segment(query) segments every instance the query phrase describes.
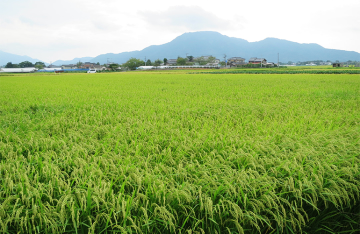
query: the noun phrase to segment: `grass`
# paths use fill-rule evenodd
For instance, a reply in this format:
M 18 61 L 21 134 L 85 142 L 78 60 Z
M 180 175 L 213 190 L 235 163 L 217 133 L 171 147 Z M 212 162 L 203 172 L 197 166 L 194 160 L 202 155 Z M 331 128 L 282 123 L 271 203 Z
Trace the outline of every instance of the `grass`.
M 0 76 L 0 210 L 0 232 L 9 233 L 250 233 L 359 233 L 360 189 L 360 80 L 358 75 L 328 75 L 297 74 L 293 75 L 199 74 L 140 72 L 106 74 L 61 74 Z

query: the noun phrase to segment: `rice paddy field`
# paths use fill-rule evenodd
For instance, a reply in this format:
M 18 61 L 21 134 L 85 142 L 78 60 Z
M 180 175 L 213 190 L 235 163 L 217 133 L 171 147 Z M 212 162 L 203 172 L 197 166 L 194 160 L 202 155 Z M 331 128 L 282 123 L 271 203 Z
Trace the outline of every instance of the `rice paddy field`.
M 0 233 L 220 233 L 360 233 L 360 74 L 187 74 L 183 72 L 124 72 L 105 74 L 58 74 L 0 75 Z

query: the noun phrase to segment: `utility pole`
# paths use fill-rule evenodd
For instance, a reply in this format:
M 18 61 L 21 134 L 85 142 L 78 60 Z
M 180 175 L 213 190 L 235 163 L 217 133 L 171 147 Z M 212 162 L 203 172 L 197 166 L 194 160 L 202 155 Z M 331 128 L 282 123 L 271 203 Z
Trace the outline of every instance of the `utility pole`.
M 226 54 L 224 54 L 225 66 L 227 69 L 227 63 L 226 56 L 227 58 Z
M 278 69 L 279 67 L 279 52 L 278 54 Z
M 146 65 L 146 55 L 145 57 L 145 67 Z

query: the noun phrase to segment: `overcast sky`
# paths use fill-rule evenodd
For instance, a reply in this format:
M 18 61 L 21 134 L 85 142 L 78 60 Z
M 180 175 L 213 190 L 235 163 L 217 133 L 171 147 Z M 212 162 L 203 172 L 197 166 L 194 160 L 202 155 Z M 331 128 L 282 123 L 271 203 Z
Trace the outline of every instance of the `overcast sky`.
M 272 37 L 303 43 L 316 43 L 326 48 L 346 50 L 360 52 L 360 0 L 313 0 L 291 1 L 286 0 L 224 1 L 196 1 L 192 0 L 172 1 L 129 1 L 107 0 L 64 0 L 60 1 L 38 0 L 1 0 L 0 9 L 0 51 L 37 58 L 47 62 L 58 60 L 69 60 L 76 57 L 95 56 L 106 53 L 118 53 L 126 51 L 140 50 L 148 46 L 163 44 L 186 32 L 203 31 L 216 31 L 228 36 L 240 38 L 250 41 L 257 41 Z

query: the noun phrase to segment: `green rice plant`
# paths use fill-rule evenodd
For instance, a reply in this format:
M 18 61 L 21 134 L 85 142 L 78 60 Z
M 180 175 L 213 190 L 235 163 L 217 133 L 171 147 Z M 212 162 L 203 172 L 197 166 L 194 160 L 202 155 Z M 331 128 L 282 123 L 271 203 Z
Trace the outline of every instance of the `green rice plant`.
M 37 74 L 6 76 L 0 77 L 0 156 L 0 231 L 6 233 L 305 233 L 356 233 L 360 231 L 360 153 L 360 81 L 358 75 L 340 74 L 238 74 L 189 74 L 185 71 L 167 72 L 139 72 L 96 74 Z

